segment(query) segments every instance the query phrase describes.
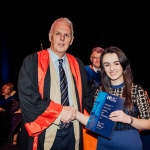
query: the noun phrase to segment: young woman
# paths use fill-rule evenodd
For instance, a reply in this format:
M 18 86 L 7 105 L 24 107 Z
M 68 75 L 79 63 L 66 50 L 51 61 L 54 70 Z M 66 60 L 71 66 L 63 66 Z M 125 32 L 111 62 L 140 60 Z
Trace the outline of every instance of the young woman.
M 104 50 L 104 51 L 101 56 L 101 76 L 102 86 L 100 86 L 95 94 L 95 99 L 101 90 L 117 96 L 124 97 L 125 101 L 123 106 L 123 110 L 121 110 L 115 111 L 110 114 L 109 119 L 115 122 L 116 122 L 115 128 L 111 139 L 109 140 L 99 135 L 98 134 L 98 139 L 97 150 L 121 150 L 131 150 L 135 149 L 137 150 L 141 150 L 143 149 L 142 144 L 139 133 L 139 130 L 150 130 L 150 111 L 149 100 L 143 88 L 139 85 L 134 83 L 129 61 L 123 51 L 116 47 L 112 46 Z M 76 112 L 76 119 L 80 121 L 82 124 L 86 125 L 89 118 L 89 117 L 84 115 L 77 111 Z

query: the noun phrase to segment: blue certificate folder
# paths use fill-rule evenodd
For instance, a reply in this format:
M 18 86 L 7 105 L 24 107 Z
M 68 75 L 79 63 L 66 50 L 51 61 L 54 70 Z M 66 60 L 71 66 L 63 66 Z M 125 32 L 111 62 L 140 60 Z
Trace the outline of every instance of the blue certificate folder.
M 96 133 L 101 135 L 106 138 L 111 139 L 112 134 L 115 126 L 115 122 L 111 121 L 109 118 L 110 113 L 116 110 L 122 110 L 123 105 L 124 101 L 124 99 L 120 97 L 115 96 L 111 94 L 104 92 L 100 91 L 95 101 L 91 112 L 90 115 L 88 122 L 86 126 L 86 128 Z

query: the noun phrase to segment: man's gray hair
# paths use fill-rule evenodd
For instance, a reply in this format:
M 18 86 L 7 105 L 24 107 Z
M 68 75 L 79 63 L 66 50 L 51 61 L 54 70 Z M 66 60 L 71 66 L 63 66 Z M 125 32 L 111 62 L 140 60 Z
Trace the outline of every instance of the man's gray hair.
M 71 30 L 71 34 L 73 37 L 74 33 L 73 24 L 70 19 L 65 17 L 60 17 L 62 18 L 59 18 L 55 20 L 54 21 L 52 25 L 51 26 L 49 33 L 53 33 L 53 29 L 55 24 L 58 22 L 65 22 L 70 26 Z

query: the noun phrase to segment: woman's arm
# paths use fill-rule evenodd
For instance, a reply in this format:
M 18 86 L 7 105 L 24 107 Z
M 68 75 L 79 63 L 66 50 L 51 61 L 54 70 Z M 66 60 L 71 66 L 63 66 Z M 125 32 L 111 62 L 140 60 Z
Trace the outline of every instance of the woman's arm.
M 89 117 L 90 116 L 87 116 L 81 113 L 77 110 L 75 110 L 72 106 L 71 109 L 76 111 L 76 119 L 84 125 L 86 125 L 88 121 Z
M 110 120 L 117 122 L 121 122 L 129 124 L 135 128 L 141 130 L 150 130 L 150 118 L 149 120 L 147 119 L 143 119 L 132 117 L 126 114 L 121 110 L 117 110 L 119 111 L 115 111 L 111 113 L 109 117 L 110 117 Z

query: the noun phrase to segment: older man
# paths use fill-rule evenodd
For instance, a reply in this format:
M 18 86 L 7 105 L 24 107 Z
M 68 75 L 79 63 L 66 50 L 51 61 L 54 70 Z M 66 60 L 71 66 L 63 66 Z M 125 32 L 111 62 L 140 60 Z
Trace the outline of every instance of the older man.
M 73 25 L 71 21 L 67 18 L 58 18 L 51 26 L 49 34 L 50 48 L 37 52 L 33 53 L 26 57 L 24 61 L 20 70 L 18 82 L 18 93 L 19 95 L 23 121 L 21 133 L 20 148 L 22 150 L 51 150 L 83 150 L 82 143 L 82 127 L 80 123 L 75 119 L 75 112 L 69 107 L 72 106 L 81 112 L 85 109 L 89 112 L 92 106 L 93 102 L 93 97 L 94 93 L 89 90 L 91 90 L 87 85 L 86 74 L 84 66 L 81 60 L 67 53 L 66 52 L 69 46 L 73 43 L 74 37 Z M 65 99 L 65 102 L 61 102 Z

